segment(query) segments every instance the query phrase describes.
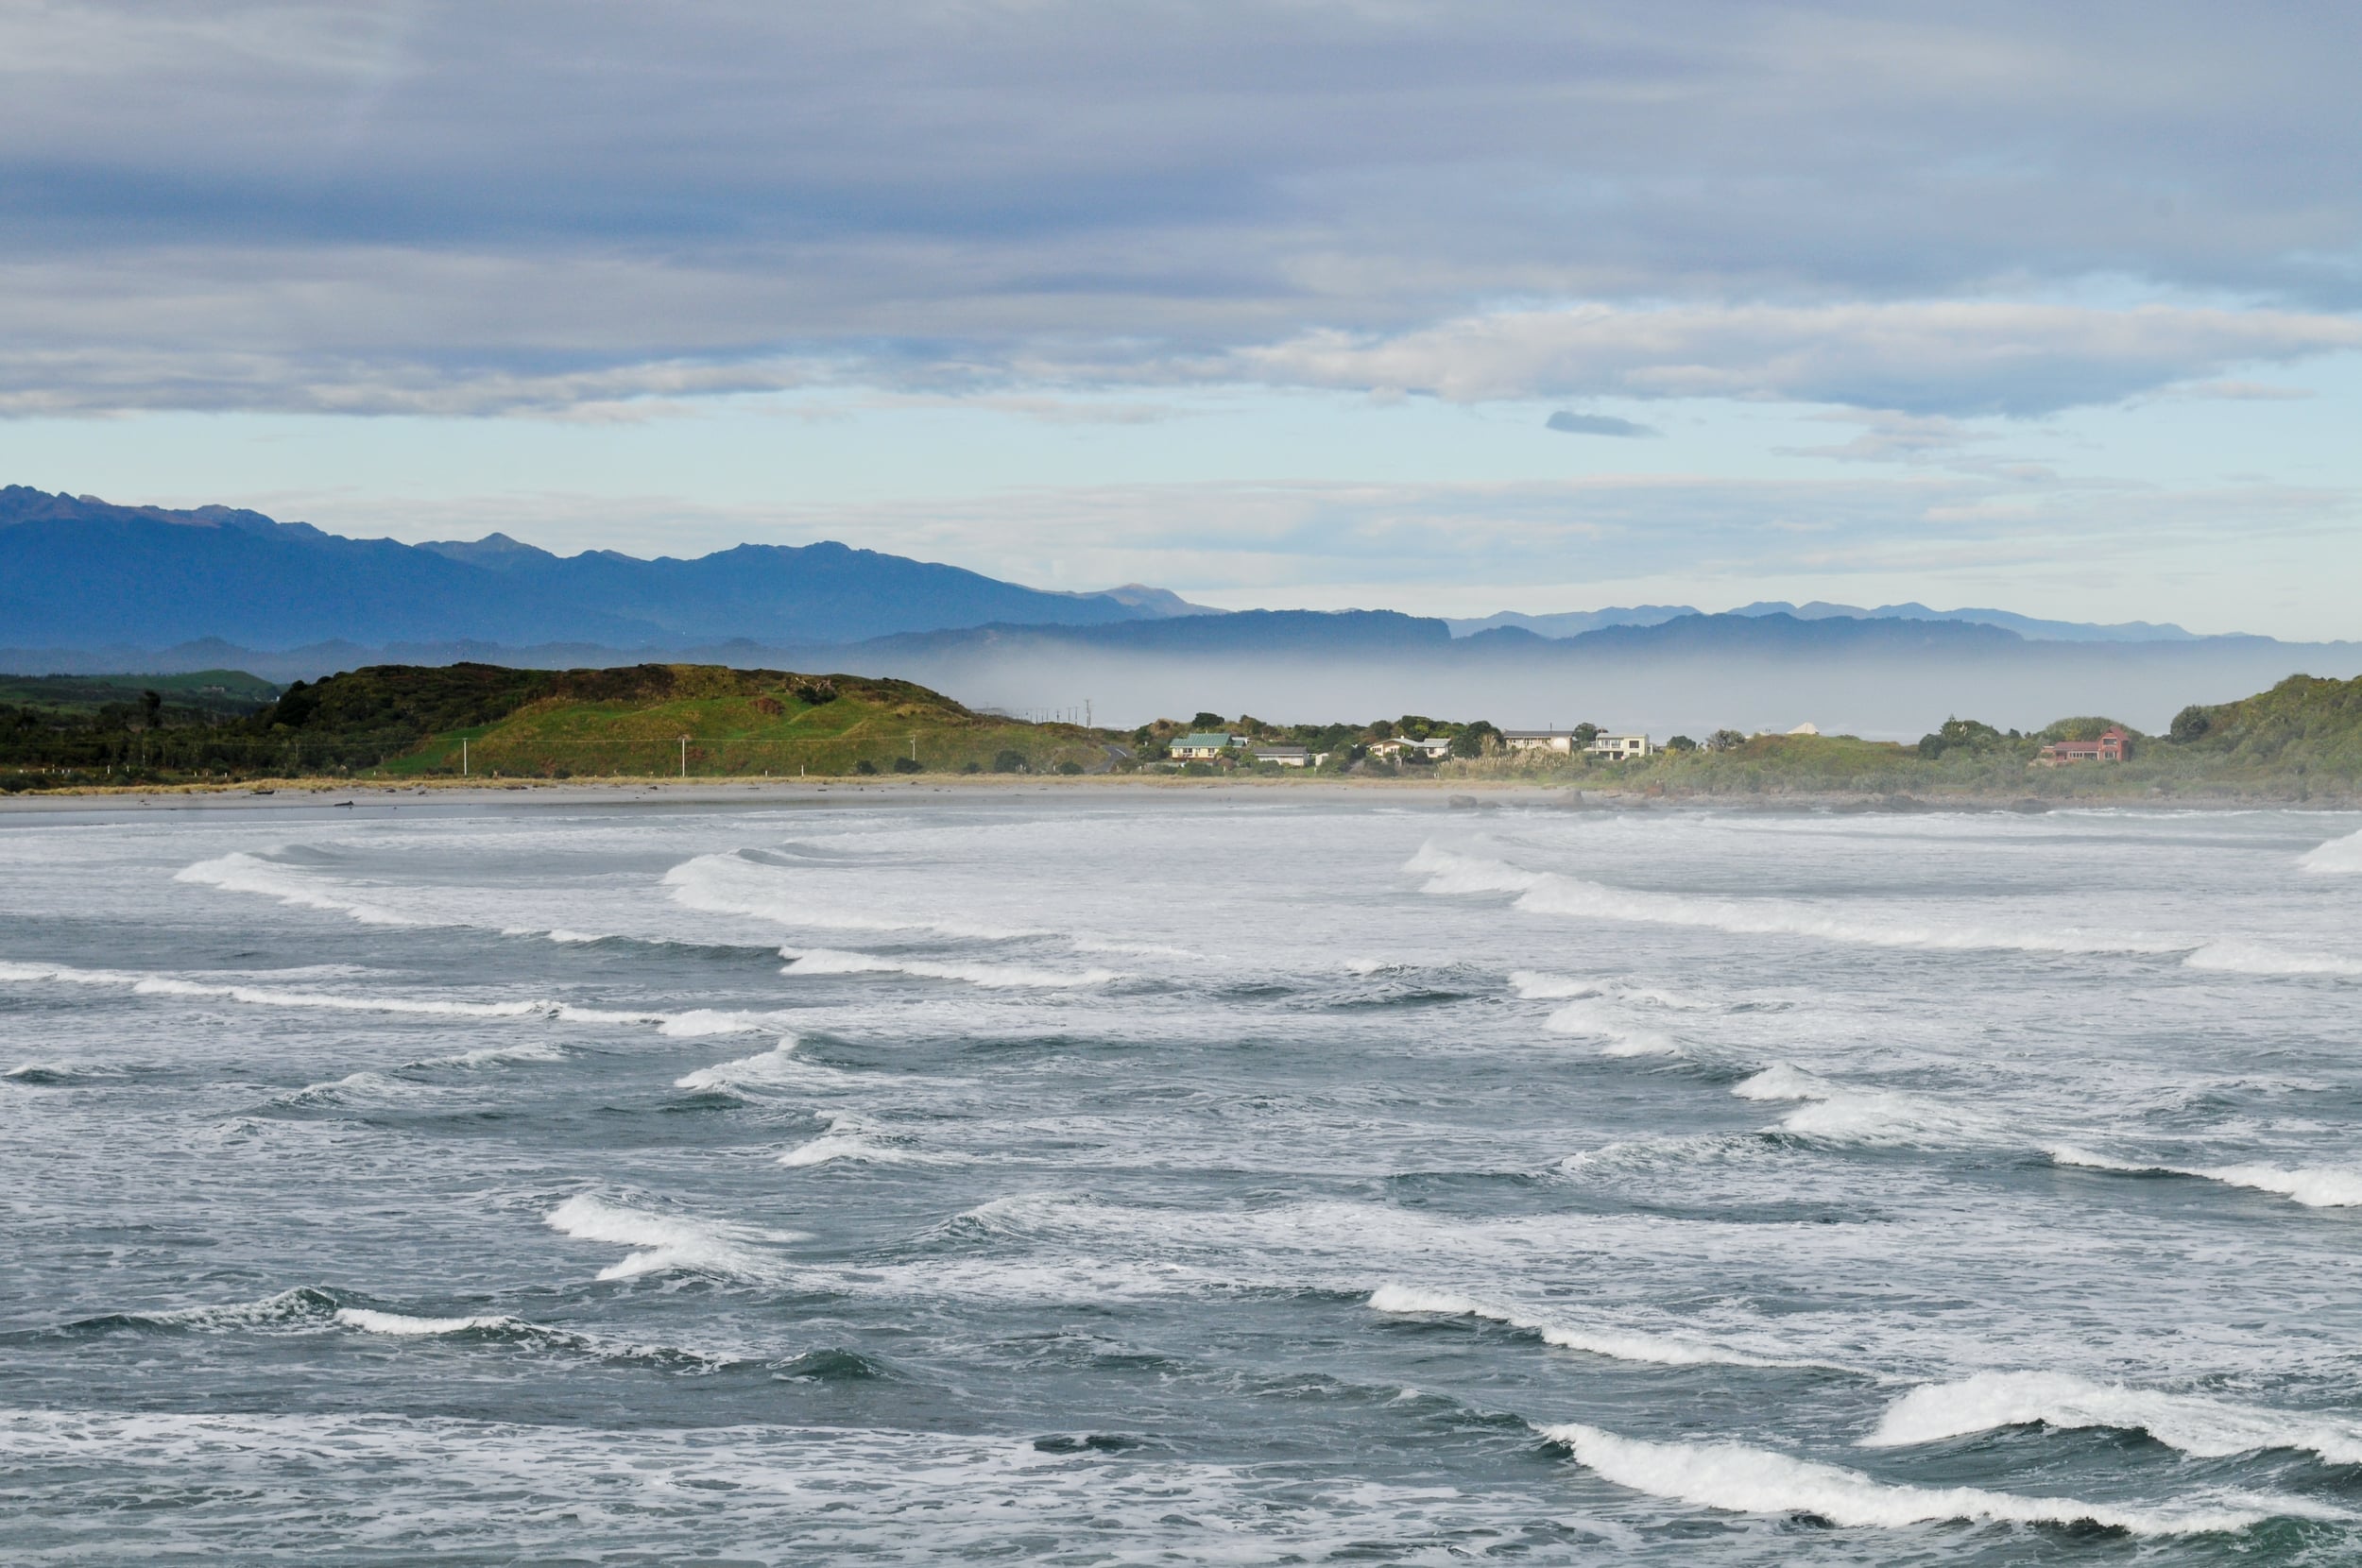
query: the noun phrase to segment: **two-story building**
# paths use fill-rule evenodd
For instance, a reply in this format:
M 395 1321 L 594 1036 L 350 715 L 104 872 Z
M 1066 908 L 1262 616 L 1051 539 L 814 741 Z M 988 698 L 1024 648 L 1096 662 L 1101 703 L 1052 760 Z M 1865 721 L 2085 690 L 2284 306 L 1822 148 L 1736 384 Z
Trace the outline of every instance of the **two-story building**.
M 1596 736 L 1585 749 L 1585 754 L 1591 757 L 1613 760 L 1643 758 L 1652 754 L 1655 749 L 1647 734 L 1612 735 L 1603 733 Z

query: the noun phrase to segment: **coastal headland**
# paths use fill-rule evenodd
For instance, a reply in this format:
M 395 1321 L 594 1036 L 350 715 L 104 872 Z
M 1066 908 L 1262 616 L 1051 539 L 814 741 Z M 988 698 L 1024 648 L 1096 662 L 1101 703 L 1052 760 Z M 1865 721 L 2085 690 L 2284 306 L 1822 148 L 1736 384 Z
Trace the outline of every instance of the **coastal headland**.
M 282 689 L 242 673 L 11 678 L 0 683 L 0 795 L 21 805 L 60 798 L 263 804 L 338 794 L 355 799 L 613 798 L 620 793 L 664 800 L 983 790 L 1388 791 L 1463 797 L 1472 809 L 1516 799 L 1601 810 L 1702 803 L 1840 810 L 2020 809 L 2086 803 L 2353 805 L 2362 800 L 2362 683 L 2296 675 L 2236 703 L 2184 707 L 2165 735 L 2147 735 L 2099 715 L 2065 718 L 2029 734 L 1949 716 L 1915 744 L 1815 733 L 1610 737 L 1589 723 L 1564 732 L 1505 731 L 1487 721 L 1414 715 L 1360 723 L 1282 724 L 1208 712 L 1121 729 L 969 708 L 924 686 L 859 676 L 673 664 L 553 672 L 458 664 L 374 666 Z

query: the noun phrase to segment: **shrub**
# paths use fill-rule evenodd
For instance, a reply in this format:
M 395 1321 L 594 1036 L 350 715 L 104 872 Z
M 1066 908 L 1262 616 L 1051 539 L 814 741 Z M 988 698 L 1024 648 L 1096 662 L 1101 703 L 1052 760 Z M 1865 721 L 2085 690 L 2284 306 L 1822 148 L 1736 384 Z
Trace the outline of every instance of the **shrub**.
M 875 775 L 878 771 L 875 763 L 868 759 L 863 758 L 856 761 L 854 770 L 857 775 Z
M 2198 740 L 2206 734 L 2212 726 L 2211 717 L 2203 707 L 2193 704 L 2181 710 L 2170 723 L 2169 736 L 2176 742 L 2186 742 Z
M 992 771 L 996 773 L 1022 773 L 1030 771 L 1029 762 L 1024 754 L 1014 749 L 1002 749 L 997 753 L 992 765 Z
M 892 771 L 899 775 L 914 775 L 924 771 L 924 765 L 914 758 L 904 757 L 895 758 L 892 763 Z
M 971 758 L 962 766 L 960 772 L 965 775 L 978 775 L 984 772 L 982 763 Z
M 1059 762 L 1055 771 L 1062 775 L 1074 776 L 1083 775 L 1086 771 L 1080 763 L 1070 760 Z

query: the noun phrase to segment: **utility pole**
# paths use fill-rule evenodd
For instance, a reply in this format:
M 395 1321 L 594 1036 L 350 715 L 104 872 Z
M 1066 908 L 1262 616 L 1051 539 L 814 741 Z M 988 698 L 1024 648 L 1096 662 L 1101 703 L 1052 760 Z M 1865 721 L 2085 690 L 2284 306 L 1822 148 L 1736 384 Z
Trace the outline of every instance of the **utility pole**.
M 468 740 L 463 737 L 462 744 L 463 765 L 463 777 L 469 776 Z
M 1086 728 L 1094 727 L 1091 699 L 1086 698 Z
M 680 754 L 680 777 L 685 780 L 686 776 L 686 747 L 689 737 L 684 733 L 679 737 Z

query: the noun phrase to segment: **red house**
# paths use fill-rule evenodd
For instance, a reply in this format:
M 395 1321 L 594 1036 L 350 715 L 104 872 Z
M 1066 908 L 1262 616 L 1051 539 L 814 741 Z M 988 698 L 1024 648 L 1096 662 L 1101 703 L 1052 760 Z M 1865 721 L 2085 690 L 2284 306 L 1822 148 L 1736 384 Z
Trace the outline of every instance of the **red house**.
M 2087 762 L 2123 762 L 2129 755 L 2129 735 L 2121 727 L 2110 726 L 2097 739 L 2087 741 L 2061 741 L 2048 743 L 2044 746 L 2039 759 L 2053 766 Z

